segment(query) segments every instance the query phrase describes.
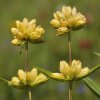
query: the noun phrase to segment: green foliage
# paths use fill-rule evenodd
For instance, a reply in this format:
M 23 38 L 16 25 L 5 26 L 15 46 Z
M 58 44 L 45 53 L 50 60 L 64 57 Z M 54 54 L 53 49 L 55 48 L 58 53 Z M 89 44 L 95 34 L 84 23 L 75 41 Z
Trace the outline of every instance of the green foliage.
M 99 52 L 95 52 L 93 53 L 100 57 L 100 53 Z
M 84 79 L 83 79 L 85 83 L 88 87 L 94 94 L 98 96 L 99 99 L 100 97 L 100 83 L 98 83 L 94 80 L 88 77 Z

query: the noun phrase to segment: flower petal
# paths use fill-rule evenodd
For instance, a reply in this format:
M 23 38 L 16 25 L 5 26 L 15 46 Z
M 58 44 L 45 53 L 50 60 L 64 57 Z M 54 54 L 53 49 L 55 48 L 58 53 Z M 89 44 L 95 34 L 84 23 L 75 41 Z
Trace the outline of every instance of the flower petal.
M 21 81 L 25 82 L 26 80 L 26 72 L 22 71 L 24 70 L 19 69 L 18 72 L 18 77 Z
M 40 73 L 36 78 L 34 81 L 33 85 L 39 84 L 43 83 L 48 80 L 47 76 L 44 74 Z
M 65 80 L 65 76 L 64 78 L 63 74 L 59 73 L 51 73 L 51 77 L 55 79 L 64 80 Z
M 69 75 L 70 71 L 70 67 L 66 61 L 60 61 L 60 72 L 65 76 Z
M 90 68 L 86 67 L 82 69 L 81 69 L 80 73 L 76 76 L 78 77 L 83 77 L 89 73 L 89 69 Z

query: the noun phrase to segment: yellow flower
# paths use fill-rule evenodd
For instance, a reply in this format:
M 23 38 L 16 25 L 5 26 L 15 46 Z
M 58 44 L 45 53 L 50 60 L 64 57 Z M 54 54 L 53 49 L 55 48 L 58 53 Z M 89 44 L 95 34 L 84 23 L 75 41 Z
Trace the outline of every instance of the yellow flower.
M 60 73 L 52 73 L 51 77 L 56 79 L 63 80 L 72 80 L 84 77 L 85 76 L 89 73 L 89 68 L 88 67 L 82 68 L 82 65 L 80 61 L 78 60 L 73 60 L 71 65 L 70 65 L 65 61 L 60 61 Z
M 9 81 L 9 85 L 11 85 L 17 88 L 21 88 L 29 86 L 32 87 L 39 85 L 47 81 L 48 79 L 48 78 L 45 74 L 39 73 L 39 75 L 36 68 L 34 68 L 29 72 L 24 72 L 23 70 L 19 69 L 18 72 L 18 77 L 12 77 L 11 81 Z
M 78 30 L 82 28 L 86 23 L 86 19 L 84 15 L 82 15 L 79 11 L 78 13 L 75 7 L 71 8 L 70 6 L 66 7 L 68 6 L 63 6 L 62 9 L 62 11 L 58 11 L 54 13 L 54 19 L 51 20 L 50 23 L 55 29 L 56 27 L 57 32 L 58 31 L 57 35 L 62 35 L 72 30 Z M 62 30 L 64 31 L 61 31 Z
M 24 18 L 22 22 L 18 20 L 16 22 L 16 27 L 12 27 L 11 30 L 12 33 L 14 37 L 14 40 L 12 42 L 13 45 L 20 45 L 22 44 L 18 42 L 20 41 L 24 43 L 24 41 L 28 40 L 29 42 L 32 41 L 37 41 L 43 38 L 43 36 L 45 32 L 44 28 L 43 28 L 40 26 L 36 26 L 36 19 L 34 19 L 30 21 L 29 22 L 27 18 Z M 17 40 L 17 44 L 16 42 Z

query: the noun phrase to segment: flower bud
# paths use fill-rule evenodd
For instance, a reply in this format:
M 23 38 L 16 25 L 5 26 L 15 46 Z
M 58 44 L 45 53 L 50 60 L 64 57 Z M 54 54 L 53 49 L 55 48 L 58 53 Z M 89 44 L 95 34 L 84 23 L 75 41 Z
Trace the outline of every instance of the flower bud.
M 30 39 L 35 40 L 39 39 L 41 37 L 40 33 L 39 35 L 36 31 L 31 33 L 30 34 Z
M 36 77 L 36 79 L 34 81 L 34 86 L 36 84 L 40 84 L 48 80 L 47 76 L 41 73 Z
M 66 27 L 61 27 L 56 30 L 58 31 L 57 35 L 62 35 L 67 32 L 69 32 L 68 28 Z
M 11 81 L 11 85 L 15 85 L 18 86 L 20 81 L 19 81 L 18 77 L 12 77 Z
M 24 70 L 19 69 L 18 71 L 18 75 L 19 79 L 23 82 L 26 82 L 26 72 L 22 71 Z
M 37 75 L 37 69 L 34 68 L 30 71 L 32 72 L 27 72 L 26 77 L 27 81 L 32 82 L 36 79 Z
M 64 76 L 68 76 L 70 73 L 70 66 L 64 61 L 60 61 L 60 71 Z
M 16 26 L 19 30 L 21 22 L 18 20 L 16 22 Z
M 71 69 L 75 76 L 77 76 L 77 74 L 79 74 L 82 68 L 81 67 L 82 65 L 80 61 L 78 60 L 73 60 L 72 63 Z
M 18 46 L 22 44 L 23 42 L 22 41 L 17 39 L 13 39 L 11 42 L 13 45 Z
M 52 19 L 50 22 L 51 25 L 54 25 L 52 26 L 56 28 L 60 27 L 60 23 L 59 20 L 55 19 Z
M 37 36 L 39 34 L 41 34 L 41 35 L 45 33 L 45 30 L 41 27 L 40 26 L 36 27 Z
M 72 15 L 71 7 L 69 5 L 68 7 L 64 6 L 62 8 L 62 12 L 67 18 L 70 17 L 71 13 Z
M 13 35 L 15 35 L 20 31 L 16 28 L 11 28 L 11 31 Z
M 82 69 L 81 69 L 80 73 L 76 76 L 78 77 L 76 78 L 83 77 L 88 74 L 89 70 L 89 69 L 90 68 L 86 67 Z
M 52 73 L 51 77 L 57 79 L 65 79 L 63 74 L 57 73 Z

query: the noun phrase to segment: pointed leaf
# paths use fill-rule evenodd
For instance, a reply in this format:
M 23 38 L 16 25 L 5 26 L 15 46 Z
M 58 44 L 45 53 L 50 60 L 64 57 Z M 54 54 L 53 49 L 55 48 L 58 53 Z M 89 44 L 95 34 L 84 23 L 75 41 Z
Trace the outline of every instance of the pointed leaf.
M 34 66 L 34 68 L 35 68 L 41 72 L 47 75 L 47 76 L 51 76 L 51 72 L 46 69 L 39 67 Z
M 92 79 L 88 77 L 84 79 L 83 80 L 90 90 L 96 95 L 100 98 L 100 84 L 95 81 Z
M 100 53 L 96 52 L 93 53 L 100 57 Z
M 54 78 L 53 75 L 54 74 L 46 69 L 39 67 L 34 66 L 34 68 L 35 68 L 39 71 L 45 74 L 55 80 L 60 81 L 67 81 L 64 79 L 58 78 Z
M 0 81 L 6 84 L 7 86 L 8 84 L 10 82 L 2 78 L 0 78 Z
M 99 65 L 92 67 L 89 72 L 89 75 L 93 73 L 95 71 L 100 68 L 100 63 Z M 87 76 L 88 76 L 88 75 L 87 74 Z

